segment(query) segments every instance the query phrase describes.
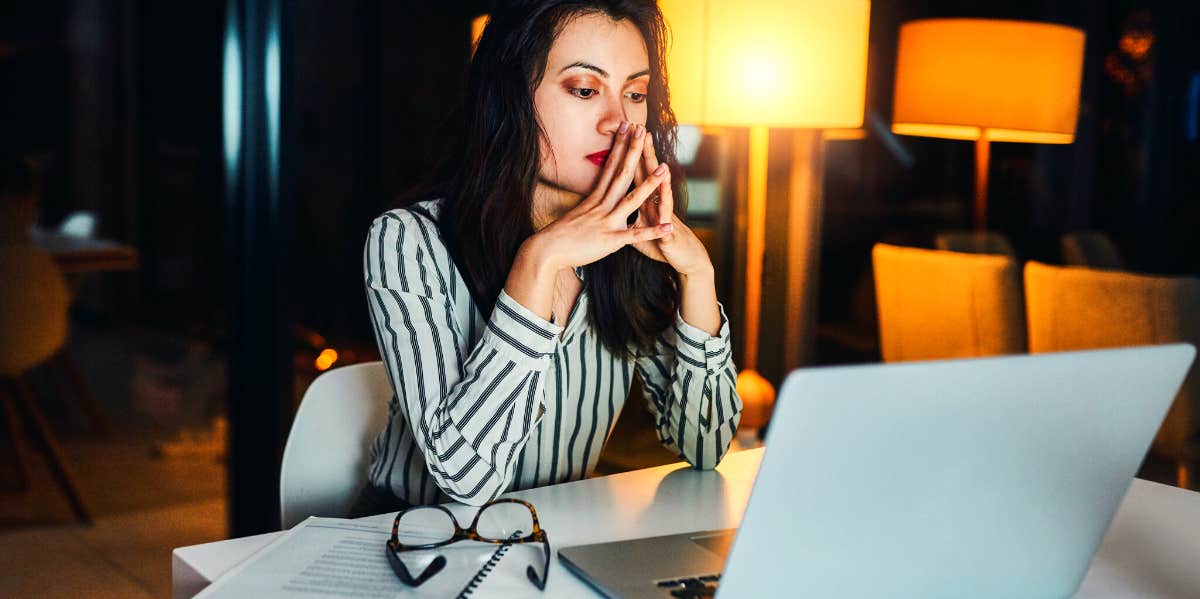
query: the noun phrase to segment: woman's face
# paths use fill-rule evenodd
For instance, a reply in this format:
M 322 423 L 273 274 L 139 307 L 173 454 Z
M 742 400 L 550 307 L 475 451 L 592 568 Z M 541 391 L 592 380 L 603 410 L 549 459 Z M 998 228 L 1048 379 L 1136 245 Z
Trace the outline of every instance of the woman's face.
M 602 14 L 589 14 L 572 19 L 562 30 L 550 49 L 544 76 L 534 92 L 534 104 L 544 135 L 540 147 L 540 178 L 544 184 L 582 196 L 589 194 L 593 189 L 619 126 L 623 121 L 645 125 L 647 113 L 646 96 L 649 83 L 649 62 L 644 40 L 635 26 L 628 20 L 615 21 Z

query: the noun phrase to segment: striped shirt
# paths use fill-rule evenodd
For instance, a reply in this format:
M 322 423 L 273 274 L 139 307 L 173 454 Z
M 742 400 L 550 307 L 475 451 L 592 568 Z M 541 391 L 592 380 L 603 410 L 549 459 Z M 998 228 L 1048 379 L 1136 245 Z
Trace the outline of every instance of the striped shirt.
M 688 324 L 677 313 L 674 326 L 659 335 L 654 351 L 630 361 L 613 356 L 600 342 L 587 321 L 588 297 L 584 289 L 564 326 L 544 320 L 501 291 L 490 317 L 483 318 L 431 220 L 408 209 L 394 209 L 374 219 L 364 250 L 365 284 L 376 340 L 394 390 L 387 426 L 372 446 L 369 484 L 416 506 L 454 500 L 479 506 L 504 492 L 581 479 L 592 471 L 624 404 L 635 372 L 640 376 L 661 443 L 696 468 L 713 469 L 729 447 L 743 406 L 736 392 L 736 373 L 731 357 L 728 323 L 722 307 L 720 330 L 715 338 Z M 418 204 L 436 218 L 441 201 L 433 200 Z

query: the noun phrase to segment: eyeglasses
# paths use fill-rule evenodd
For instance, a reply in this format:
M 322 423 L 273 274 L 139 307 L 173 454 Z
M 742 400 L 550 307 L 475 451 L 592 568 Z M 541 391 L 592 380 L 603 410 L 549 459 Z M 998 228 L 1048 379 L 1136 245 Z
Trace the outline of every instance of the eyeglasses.
M 535 509 L 530 503 L 516 499 L 497 499 L 482 506 L 467 529 L 462 528 L 452 513 L 444 505 L 418 506 L 402 510 L 395 517 L 386 553 L 391 567 L 404 584 L 413 587 L 421 585 L 445 567 L 447 559 L 439 554 L 415 579 L 399 557 L 399 553 L 441 547 L 462 540 L 469 540 L 495 544 L 543 543 L 544 563 L 540 576 L 531 564 L 526 569 L 527 578 L 540 590 L 544 590 L 550 563 L 550 548 L 546 532 L 540 528 Z

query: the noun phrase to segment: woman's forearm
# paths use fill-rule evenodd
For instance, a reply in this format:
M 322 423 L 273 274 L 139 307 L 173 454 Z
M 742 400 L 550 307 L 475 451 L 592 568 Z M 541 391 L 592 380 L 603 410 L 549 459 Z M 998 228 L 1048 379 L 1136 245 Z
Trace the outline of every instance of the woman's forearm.
M 715 277 L 714 272 L 710 269 L 698 274 L 681 275 L 681 316 L 686 323 L 707 333 L 711 336 L 716 336 L 720 329 L 720 315 L 715 288 Z
M 535 235 L 526 241 L 519 249 L 505 284 L 505 292 L 520 304 L 543 319 L 549 321 L 552 313 L 555 280 L 559 269 L 542 251 Z M 720 316 L 715 289 L 715 274 L 710 270 L 700 273 L 681 276 L 681 314 L 685 322 L 714 336 L 718 335 L 720 324 Z
M 535 235 L 529 238 L 519 249 L 505 284 L 505 290 L 510 297 L 532 312 L 549 322 L 552 313 L 555 282 L 559 268 L 542 252 Z

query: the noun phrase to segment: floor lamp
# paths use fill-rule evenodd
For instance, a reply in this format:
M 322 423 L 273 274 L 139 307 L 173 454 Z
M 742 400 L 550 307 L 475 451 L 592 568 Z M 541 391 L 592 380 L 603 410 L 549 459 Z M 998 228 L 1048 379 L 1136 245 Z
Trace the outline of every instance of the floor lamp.
M 1061 144 L 1074 142 L 1084 55 L 1085 32 L 1058 24 L 1007 20 L 955 19 L 922 19 L 903 24 L 900 31 L 896 70 L 892 132 L 900 134 L 975 141 L 974 228 L 982 232 L 986 226 L 990 145 L 992 141 Z
M 668 65 L 673 110 L 682 124 L 749 128 L 744 356 L 739 366 L 738 390 L 744 404 L 742 427 L 755 429 L 765 424 L 776 391 L 757 371 L 767 191 L 768 140 L 771 129 L 791 131 L 795 148 L 790 201 L 788 315 L 785 320 L 787 352 L 811 342 L 816 300 L 816 258 L 819 247 L 821 142 L 820 128 L 860 128 L 864 111 L 870 1 L 866 0 L 659 0 L 672 34 Z

